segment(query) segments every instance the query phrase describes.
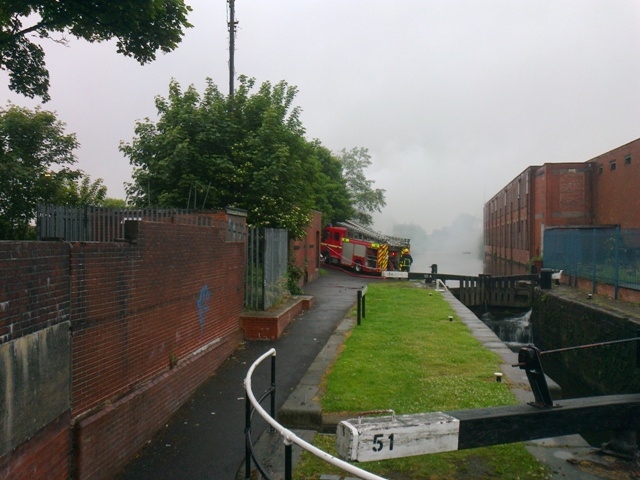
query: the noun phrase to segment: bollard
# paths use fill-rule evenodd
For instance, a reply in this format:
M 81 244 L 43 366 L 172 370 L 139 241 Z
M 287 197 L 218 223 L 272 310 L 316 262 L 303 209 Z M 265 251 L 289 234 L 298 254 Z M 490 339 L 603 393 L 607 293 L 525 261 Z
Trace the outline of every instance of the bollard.
M 361 324 L 361 319 L 366 316 L 366 299 L 367 287 L 366 285 L 357 291 L 357 325 L 360 326 Z

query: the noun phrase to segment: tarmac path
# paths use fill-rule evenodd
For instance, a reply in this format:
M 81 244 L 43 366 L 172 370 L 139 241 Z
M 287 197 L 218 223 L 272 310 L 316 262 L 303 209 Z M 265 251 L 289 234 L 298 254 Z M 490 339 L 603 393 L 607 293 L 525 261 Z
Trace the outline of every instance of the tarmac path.
M 228 359 L 221 365 L 214 376 L 202 385 L 124 470 L 116 478 L 123 480 L 197 479 L 234 480 L 245 455 L 244 427 L 245 397 L 243 382 L 250 365 L 261 355 L 272 347 L 276 349 L 277 389 L 275 408 L 279 409 L 300 381 L 336 328 L 356 302 L 357 290 L 371 281 L 379 281 L 374 277 L 355 277 L 340 271 L 324 269 L 326 274 L 305 286 L 305 294 L 315 297 L 315 307 L 296 318 L 287 328 L 278 341 L 247 341 Z M 252 380 L 254 392 L 263 392 L 269 385 L 270 374 L 268 369 L 257 369 Z M 262 421 L 254 421 L 252 427 L 255 439 L 267 425 Z

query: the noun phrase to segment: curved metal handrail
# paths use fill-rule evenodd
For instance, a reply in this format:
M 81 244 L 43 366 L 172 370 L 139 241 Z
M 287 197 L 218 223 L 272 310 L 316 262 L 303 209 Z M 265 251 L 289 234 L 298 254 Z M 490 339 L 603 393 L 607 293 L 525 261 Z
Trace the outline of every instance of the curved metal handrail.
M 297 436 L 292 432 L 281 425 L 264 410 L 252 392 L 251 383 L 251 379 L 253 372 L 258 365 L 267 358 L 276 355 L 276 350 L 271 348 L 254 362 L 249 369 L 245 378 L 244 383 L 245 390 L 250 401 L 254 408 L 270 426 L 280 434 L 283 438 L 285 445 L 295 444 L 315 455 L 321 459 L 349 473 L 356 475 L 360 478 L 366 480 L 387 480 L 381 477 L 366 471 L 355 466 L 321 450 Z

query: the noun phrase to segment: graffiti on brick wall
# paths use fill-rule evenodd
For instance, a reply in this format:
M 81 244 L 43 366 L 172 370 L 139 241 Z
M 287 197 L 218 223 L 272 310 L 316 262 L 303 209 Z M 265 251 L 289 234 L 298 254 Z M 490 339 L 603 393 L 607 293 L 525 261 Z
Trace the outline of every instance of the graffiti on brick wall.
M 198 320 L 201 328 L 203 328 L 207 313 L 210 310 L 208 305 L 210 298 L 210 293 L 208 285 L 204 285 L 200 291 L 199 297 L 196 303 L 198 312 Z

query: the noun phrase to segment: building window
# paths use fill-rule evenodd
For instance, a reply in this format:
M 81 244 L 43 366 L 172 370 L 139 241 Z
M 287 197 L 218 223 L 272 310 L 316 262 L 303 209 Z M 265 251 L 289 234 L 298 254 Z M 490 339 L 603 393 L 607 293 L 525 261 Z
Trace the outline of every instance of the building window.
M 625 165 L 630 165 L 631 163 L 631 156 L 629 155 L 625 157 Z
M 599 165 L 598 168 L 598 173 L 601 174 L 603 173 L 603 165 Z
M 615 171 L 616 169 L 616 160 L 612 160 L 611 162 L 610 160 L 610 169 L 611 171 Z

